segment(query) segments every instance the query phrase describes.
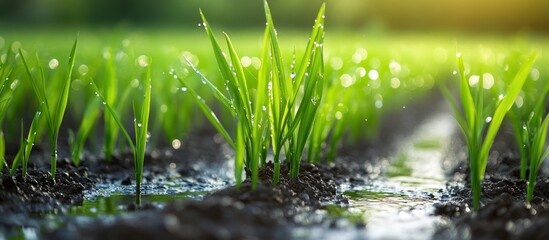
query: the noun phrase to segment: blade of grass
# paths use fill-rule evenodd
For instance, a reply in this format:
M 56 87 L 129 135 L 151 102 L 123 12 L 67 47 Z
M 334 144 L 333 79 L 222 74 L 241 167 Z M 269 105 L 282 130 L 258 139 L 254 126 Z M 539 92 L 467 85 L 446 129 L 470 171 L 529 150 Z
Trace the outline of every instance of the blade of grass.
M 479 154 L 480 163 L 481 169 L 480 167 L 478 174 L 481 179 L 484 174 L 485 170 L 489 151 L 492 145 L 496 135 L 503 120 L 507 112 L 511 108 L 520 92 L 524 83 L 537 56 L 534 52 L 527 61 L 523 64 L 513 80 L 507 89 L 508 89 L 501 102 L 497 107 L 493 116 L 486 134 L 481 148 Z
M 151 96 L 151 87 L 152 89 L 151 80 L 151 60 L 150 60 L 144 77 L 143 90 L 144 90 L 143 99 L 137 122 L 135 122 L 136 152 L 135 165 L 136 191 L 137 195 L 137 203 L 140 204 L 141 186 L 143 170 L 147 141 L 147 137 L 149 121 L 150 110 Z
M 75 165 L 79 165 L 81 160 L 81 156 L 84 146 L 85 142 L 87 138 L 100 113 L 99 108 L 101 102 L 96 99 L 92 99 L 88 104 L 84 112 L 83 118 L 79 128 L 77 134 L 70 143 L 71 147 L 71 153 L 73 161 Z

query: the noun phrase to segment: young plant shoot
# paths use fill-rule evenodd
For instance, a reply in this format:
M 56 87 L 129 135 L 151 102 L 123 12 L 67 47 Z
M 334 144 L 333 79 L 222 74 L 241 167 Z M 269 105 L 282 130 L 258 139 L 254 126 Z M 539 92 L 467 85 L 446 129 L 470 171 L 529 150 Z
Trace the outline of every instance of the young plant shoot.
M 0 126 L 3 126 L 3 124 L 9 104 L 12 98 L 13 91 L 12 87 L 6 87 L 9 86 L 8 81 L 10 79 L 13 72 L 13 66 L 11 62 L 12 58 L 12 51 L 8 50 L 7 49 L 5 61 L 0 60 Z M 5 145 L 4 132 L 0 128 L 0 176 L 5 164 Z M 8 49 L 11 49 L 12 45 L 10 45 Z
M 26 178 L 27 172 L 28 163 L 30 156 L 30 154 L 34 145 L 38 129 L 40 119 L 42 114 L 39 110 L 35 115 L 31 123 L 30 129 L 28 135 L 26 139 L 23 137 L 24 125 L 22 120 L 21 125 L 21 137 L 20 148 L 13 161 L 11 170 L 10 175 L 14 175 L 20 163 L 22 162 L 22 176 Z M 39 109 L 42 109 L 41 105 Z
M 129 145 L 133 154 L 135 179 L 136 183 L 136 203 L 141 204 L 141 188 L 145 155 L 147 140 L 147 134 L 149 122 L 151 95 L 151 60 L 149 59 L 145 65 L 146 69 L 142 77 L 143 81 L 142 85 L 143 93 L 142 97 L 136 106 L 135 102 L 133 106 L 135 118 L 134 117 L 135 140 L 135 144 L 130 135 L 122 123 L 115 109 L 110 106 L 106 101 L 106 98 L 100 92 L 93 79 L 90 79 L 92 87 L 93 87 L 97 97 L 99 97 L 106 109 L 112 117 L 114 122 L 119 128 Z
M 541 165 L 549 153 L 549 149 L 545 146 L 546 142 L 547 129 L 549 122 L 549 115 L 543 116 L 545 112 L 545 105 L 549 91 L 549 84 L 542 82 L 544 86 L 541 94 L 528 94 L 519 107 L 515 104 L 508 114 L 512 126 L 514 131 L 517 143 L 521 156 L 520 178 L 527 181 L 527 201 L 530 202 L 533 200 L 533 195 L 538 172 Z M 538 88 L 537 82 L 531 81 L 529 87 Z M 524 89 L 528 93 L 536 93 L 531 89 Z M 526 178 L 528 172 L 528 179 Z
M 523 64 L 510 83 L 498 102 L 492 101 L 486 107 L 483 79 L 481 75 L 478 83 L 474 85 L 470 84 L 466 75 L 463 59 L 460 52 L 457 53 L 458 72 L 460 76 L 459 87 L 462 110 L 460 110 L 456 101 L 444 85 L 440 85 L 443 93 L 453 111 L 458 124 L 467 144 L 470 170 L 470 176 L 473 195 L 473 209 L 477 212 L 480 206 L 481 184 L 483 179 L 488 159 L 489 152 L 503 120 L 507 112 L 513 105 L 523 86 L 532 65 L 536 57 L 535 53 Z
M 286 155 L 291 163 L 292 176 L 297 176 L 300 160 L 313 124 L 323 89 L 323 56 L 322 58 L 324 4 L 319 12 L 312 36 L 297 72 L 286 73 L 276 33 L 268 4 L 264 2 L 267 24 L 264 34 L 261 65 L 257 76 L 255 94 L 248 86 L 244 69 L 228 35 L 224 35 L 229 51 L 230 61 L 226 58 L 203 13 L 201 12 L 202 19 L 214 51 L 217 62 L 226 86 L 227 93 L 220 92 L 212 82 L 206 79 L 187 58 L 187 63 L 201 79 L 202 83 L 208 87 L 216 98 L 231 114 L 235 119 L 235 141 L 231 136 L 208 105 L 204 101 L 190 86 L 187 81 L 174 75 L 197 101 L 201 109 L 212 124 L 236 151 L 235 166 L 235 174 L 238 187 L 241 183 L 242 169 L 244 165 L 251 175 L 252 189 L 257 187 L 259 167 L 265 164 L 268 147 L 272 142 L 275 164 L 274 183 L 278 183 L 280 168 L 279 156 L 283 147 L 287 150 Z
M 68 102 L 69 92 L 71 85 L 72 74 L 75 62 L 76 49 L 78 40 L 78 38 L 76 38 L 71 50 L 68 61 L 68 70 L 61 89 L 58 95 L 58 98 L 54 105 L 50 105 L 54 99 L 48 99 L 48 93 L 46 89 L 46 81 L 43 68 L 39 63 L 40 77 L 40 83 L 35 79 L 21 49 L 19 49 L 19 53 L 25 68 L 33 89 L 41 104 L 42 110 L 45 114 L 48 127 L 50 131 L 51 157 L 51 173 L 52 179 L 55 179 L 56 174 L 57 156 L 57 141 L 60 129 Z
M 80 165 L 81 155 L 87 138 L 90 132 L 100 113 L 100 102 L 96 99 L 91 99 L 86 108 L 79 128 L 76 134 L 69 130 L 69 143 L 73 162 L 77 165 Z

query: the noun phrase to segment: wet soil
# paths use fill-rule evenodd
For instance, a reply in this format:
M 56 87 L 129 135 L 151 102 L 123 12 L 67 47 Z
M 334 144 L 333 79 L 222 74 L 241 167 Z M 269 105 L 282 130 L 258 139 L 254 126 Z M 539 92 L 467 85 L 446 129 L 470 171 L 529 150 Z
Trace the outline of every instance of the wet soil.
M 317 209 L 322 208 L 321 201 L 329 201 L 334 204 L 347 205 L 347 200 L 336 193 L 336 181 L 339 181 L 336 168 L 325 166 L 318 167 L 311 164 L 302 164 L 299 178 L 288 178 L 288 165 L 281 166 L 281 180 L 278 186 L 272 186 L 272 163 L 260 172 L 261 183 L 253 190 L 250 182 L 244 182 L 240 188 L 230 187 L 210 194 L 200 201 L 176 201 L 170 203 L 162 209 L 145 211 L 131 217 L 118 217 L 112 222 L 107 223 L 100 221 L 75 228 L 67 226 L 79 224 L 75 222 L 68 222 L 66 227 L 47 235 L 45 239 L 118 239 L 122 238 L 142 239 L 286 239 L 290 234 L 284 226 L 301 221 L 296 216 L 302 216 Z M 70 229 L 79 229 L 74 232 Z
M 123 238 L 144 239 L 284 239 L 292 238 L 288 226 L 304 226 L 321 223 L 325 226 L 338 226 L 334 219 L 309 217 L 316 211 L 325 208 L 325 203 L 338 206 L 347 206 L 348 200 L 335 190 L 342 184 L 364 184 L 369 176 L 379 174 L 379 166 L 382 156 L 393 151 L 395 145 L 389 144 L 408 132 L 430 113 L 438 111 L 436 107 L 424 108 L 420 102 L 416 107 L 407 106 L 406 110 L 400 113 L 386 115 L 381 136 L 375 141 L 362 141 L 343 147 L 341 157 L 337 159 L 336 164 L 323 164 L 315 165 L 303 163 L 298 177 L 293 179 L 288 177 L 288 166 L 283 164 L 281 168 L 281 179 L 278 186 L 271 185 L 272 165 L 269 165 L 260 172 L 261 183 L 252 191 L 250 182 L 246 182 L 239 188 L 229 187 L 206 196 L 201 201 L 174 201 L 161 208 L 153 205 L 137 206 L 133 204 L 126 206 L 128 211 L 138 211 L 134 214 L 118 216 L 106 220 L 101 218 L 91 221 L 81 222 L 74 218 L 65 218 L 62 224 L 52 231 L 48 230 L 42 237 L 46 239 L 119 239 Z M 18 211 L 30 214 L 59 211 L 62 215 L 64 209 L 72 204 L 78 204 L 83 195 L 83 190 L 93 188 L 97 182 L 114 182 L 126 185 L 133 184 L 133 169 L 131 156 L 127 154 L 117 155 L 110 164 L 105 164 L 103 159 L 88 153 L 81 166 L 77 167 L 63 159 L 64 164 L 59 164 L 57 185 L 52 183 L 49 191 L 37 190 L 37 186 L 20 186 L 28 190 L 22 190 L 12 186 L 20 181 L 4 174 L 2 186 L 2 196 L 15 196 L 12 200 L 0 201 L 0 215 L 11 216 Z M 213 168 L 222 168 L 232 153 L 221 137 L 210 131 L 196 133 L 183 142 L 181 149 L 164 149 L 152 151 L 145 161 L 145 181 L 161 181 L 165 179 L 181 177 L 200 178 L 205 177 L 204 169 Z M 29 176 L 37 176 L 37 183 L 47 182 L 47 156 L 39 160 Z M 15 225 L 11 217 L 2 217 L 2 221 L 9 222 L 2 228 L 9 229 Z M 38 212 L 34 204 L 43 201 L 49 206 Z M 20 208 L 17 198 L 29 198 L 29 204 Z M 72 179 L 77 187 L 70 185 L 61 185 L 65 178 Z M 365 223 L 355 222 L 356 228 L 363 228 Z M 425 102 L 432 102 L 433 98 L 428 98 Z M 217 178 L 214 173 L 210 178 Z
M 497 142 L 494 146 L 495 150 L 491 154 L 484 179 L 482 183 L 481 207 L 477 213 L 472 211 L 472 198 L 469 180 L 467 163 L 464 158 L 463 147 L 451 157 L 453 168 L 448 172 L 454 179 L 447 187 L 450 194 L 450 201 L 434 205 L 436 209 L 435 214 L 445 216 L 452 221 L 450 225 L 441 227 L 435 235 L 437 239 L 522 239 L 549 239 L 549 185 L 549 179 L 543 169 L 540 171 L 535 188 L 534 199 L 530 204 L 526 203 L 526 181 L 520 179 L 520 160 L 510 144 L 514 142 L 503 136 L 498 136 Z M 458 141 L 458 146 L 464 146 Z

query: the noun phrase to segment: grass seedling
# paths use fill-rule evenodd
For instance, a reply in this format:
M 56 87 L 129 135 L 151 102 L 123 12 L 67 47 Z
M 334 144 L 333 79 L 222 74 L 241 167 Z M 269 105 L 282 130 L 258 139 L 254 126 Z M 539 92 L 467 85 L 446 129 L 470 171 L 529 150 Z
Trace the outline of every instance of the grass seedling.
M 8 80 L 12 76 L 13 68 L 10 62 L 12 58 L 11 53 L 13 52 L 9 50 L 11 48 L 11 44 L 10 46 L 7 51 L 5 61 L 0 60 L 0 126 L 3 126 L 3 122 L 6 115 L 7 109 L 12 98 L 13 89 L 10 87 L 5 87 L 8 86 Z M 0 173 L 1 175 L 5 162 L 5 143 L 4 134 L 1 128 L 0 131 Z
M 264 70 L 260 70 L 256 94 L 253 107 L 251 102 L 252 96 L 251 92 L 248 88 L 245 74 L 244 74 L 242 65 L 229 37 L 225 33 L 225 37 L 229 50 L 231 61 L 227 60 L 203 13 L 201 12 L 202 19 L 214 51 L 218 66 L 224 79 L 226 79 L 226 83 L 227 96 L 220 91 L 194 67 L 187 58 L 187 62 L 200 77 L 203 84 L 211 90 L 215 96 L 231 114 L 236 119 L 237 141 L 233 140 L 228 132 L 211 109 L 189 84 L 182 78 L 175 76 L 187 90 L 197 101 L 200 108 L 212 124 L 236 151 L 237 155 L 235 171 L 235 176 L 238 187 L 241 183 L 242 166 L 245 162 L 245 166 L 252 172 L 252 187 L 255 188 L 257 184 L 259 163 L 267 156 L 261 150 L 266 149 L 265 141 L 268 128 L 266 109 L 263 108 L 267 99 L 267 85 L 266 74 Z M 238 158 L 245 156 L 244 160 Z M 236 141 L 240 145 L 235 145 Z
M 83 150 L 85 142 L 89 134 L 92 129 L 94 124 L 99 116 L 100 112 L 99 110 L 100 102 L 96 99 L 92 99 L 88 104 L 84 112 L 84 116 L 83 117 L 79 128 L 75 136 L 72 131 L 69 131 L 69 143 L 71 151 L 72 161 L 77 165 L 79 165 L 81 160 L 81 154 Z
M 504 94 L 502 94 L 499 101 L 489 101 L 486 107 L 484 101 L 485 97 L 483 79 L 481 75 L 478 83 L 472 86 L 466 77 L 464 63 L 461 55 L 458 51 L 457 56 L 458 69 L 460 77 L 459 85 L 462 110 L 460 110 L 456 101 L 451 95 L 444 85 L 440 85 L 443 93 L 453 111 L 458 124 L 467 144 L 470 170 L 471 185 L 473 193 L 473 209 L 477 212 L 480 206 L 481 184 L 483 179 L 488 159 L 488 155 L 497 133 L 506 114 L 514 103 L 516 98 L 519 94 L 531 67 L 536 57 L 535 53 L 523 64 L 508 86 Z
M 111 106 L 118 110 L 116 106 L 122 106 L 123 104 L 117 105 L 118 83 L 119 81 L 116 76 L 116 68 L 114 62 L 114 53 L 110 52 L 108 55 L 106 66 L 107 81 L 105 81 L 105 102 Z M 106 113 L 103 118 L 104 118 L 104 151 L 107 162 L 111 162 L 116 146 L 118 136 L 119 132 L 119 127 L 115 122 L 112 115 Z
M 151 95 L 151 61 L 149 60 L 147 64 L 147 68 L 143 76 L 143 82 L 142 86 L 143 92 L 143 97 L 137 105 L 133 105 L 134 114 L 136 117 L 134 118 L 135 140 L 135 145 L 129 133 L 126 130 L 119 117 L 116 110 L 109 105 L 106 101 L 106 98 L 100 92 L 93 79 L 89 79 L 97 97 L 99 97 L 105 107 L 112 117 L 113 121 L 119 128 L 130 146 L 134 160 L 134 170 L 136 182 L 136 203 L 140 205 L 141 199 L 141 188 L 145 155 L 147 140 L 147 134 L 149 122 Z M 141 106 L 138 110 L 135 106 Z
M 271 44 L 271 69 L 272 75 L 269 84 L 269 106 L 272 143 L 274 155 L 274 163 L 275 169 L 273 178 L 274 184 L 278 183 L 279 177 L 279 159 L 282 148 L 286 149 L 285 154 L 291 165 L 290 172 L 291 177 L 298 177 L 300 161 L 314 124 L 318 109 L 321 104 L 324 88 L 324 66 L 323 53 L 324 31 L 324 18 L 325 4 L 322 5 L 317 15 L 311 36 L 299 65 L 296 70 L 293 63 L 290 75 L 285 73 L 277 35 L 267 3 L 265 3 L 265 12 L 267 19 L 267 29 Z
M 59 131 L 64 115 L 68 100 L 71 83 L 72 74 L 75 62 L 75 57 L 78 38 L 74 42 L 68 60 L 68 70 L 56 103 L 52 106 L 50 101 L 54 99 L 48 99 L 47 95 L 44 71 L 42 66 L 39 63 L 40 75 L 40 82 L 37 81 L 31 72 L 31 70 L 20 48 L 19 50 L 19 54 L 22 60 L 33 89 L 40 102 L 43 109 L 41 111 L 45 113 L 47 124 L 49 128 L 51 136 L 50 142 L 51 146 L 51 173 L 52 179 L 55 179 L 57 162 L 57 142 Z
M 10 175 L 14 175 L 20 163 L 22 164 L 22 176 L 26 178 L 27 172 L 28 163 L 30 156 L 30 154 L 34 145 L 39 125 L 39 122 L 41 118 L 41 111 L 39 110 L 35 115 L 31 123 L 27 138 L 24 138 L 24 125 L 22 120 L 21 123 L 21 137 L 20 148 L 13 161 L 11 170 Z M 39 109 L 43 109 L 41 105 Z
M 545 146 L 546 142 L 547 129 L 549 122 L 549 115 L 543 116 L 545 109 L 545 105 L 549 91 L 549 84 L 544 83 L 541 94 L 534 94 L 538 89 L 523 89 L 526 93 L 519 107 L 516 103 L 508 114 L 510 120 L 513 127 L 518 147 L 520 151 L 521 159 L 520 178 L 527 181 L 527 202 L 533 201 L 533 196 L 536 180 L 540 166 L 549 153 L 549 149 Z M 538 88 L 536 82 L 532 81 L 528 87 Z M 528 179 L 526 178 L 528 172 Z
M 205 28 L 213 48 L 218 65 L 225 83 L 227 93 L 220 92 L 215 85 L 207 79 L 186 59 L 189 64 L 221 104 L 230 112 L 235 119 L 236 124 L 236 140 L 234 140 L 212 110 L 184 79 L 175 76 L 195 99 L 208 119 L 227 141 L 236 150 L 235 171 L 237 186 L 241 185 L 241 176 L 243 164 L 251 172 L 252 188 L 257 187 L 259 166 L 265 164 L 268 145 L 272 143 L 275 159 L 275 167 L 274 182 L 278 183 L 280 168 L 279 158 L 282 148 L 286 147 L 286 155 L 290 158 L 292 169 L 292 176 L 297 176 L 300 160 L 313 124 L 323 89 L 322 75 L 323 65 L 322 51 L 323 35 L 324 4 L 319 12 L 311 39 L 296 73 L 287 74 L 284 66 L 275 28 L 267 2 L 265 0 L 265 13 L 267 21 L 264 36 L 261 67 L 257 75 L 255 97 L 252 90 L 248 88 L 246 76 L 239 58 L 228 35 L 224 34 L 229 51 L 230 61 L 226 58 L 203 13 L 201 14 Z

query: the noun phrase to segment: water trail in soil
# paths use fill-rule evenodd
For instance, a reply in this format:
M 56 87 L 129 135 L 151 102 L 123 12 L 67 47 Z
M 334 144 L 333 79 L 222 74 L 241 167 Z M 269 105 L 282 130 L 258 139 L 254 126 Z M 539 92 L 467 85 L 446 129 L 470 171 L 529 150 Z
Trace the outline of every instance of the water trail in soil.
M 415 132 L 397 144 L 397 153 L 386 160 L 380 177 L 372 179 L 362 186 L 342 186 L 341 191 L 351 199 L 349 206 L 346 210 L 343 221 L 350 222 L 356 221 L 357 215 L 366 223 L 366 228 L 358 228 L 351 224 L 346 228 L 335 228 L 339 230 L 319 229 L 305 233 L 297 233 L 305 238 L 314 239 L 320 237 L 324 239 L 336 238 L 341 239 L 430 239 L 438 224 L 442 224 L 443 220 L 433 215 L 433 203 L 444 199 L 444 194 L 438 190 L 445 188 L 446 179 L 442 167 L 442 162 L 447 145 L 450 141 L 455 128 L 454 119 L 447 113 L 436 114 L 419 126 Z

